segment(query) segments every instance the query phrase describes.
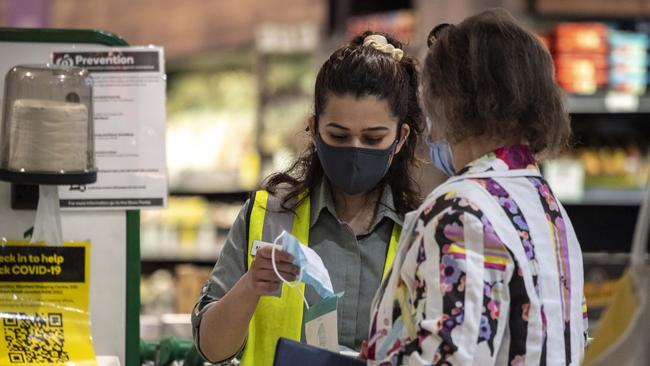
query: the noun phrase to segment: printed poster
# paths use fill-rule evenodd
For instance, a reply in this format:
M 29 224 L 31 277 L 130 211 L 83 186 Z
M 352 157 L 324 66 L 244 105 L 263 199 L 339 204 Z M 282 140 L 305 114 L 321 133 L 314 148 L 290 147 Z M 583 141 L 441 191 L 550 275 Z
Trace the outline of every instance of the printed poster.
M 75 66 L 87 69 L 93 79 L 93 91 L 95 163 L 98 169 L 98 180 L 95 184 L 64 186 L 59 187 L 60 204 L 62 208 L 79 209 L 128 209 L 166 207 L 168 190 L 165 153 L 166 95 L 166 80 L 163 51 L 162 47 L 117 47 L 113 48 L 79 47 L 74 50 L 52 53 L 51 62 L 56 65 Z
M 97 366 L 91 336 L 88 308 L 89 296 L 89 242 L 67 242 L 63 247 L 55 247 L 42 244 L 30 244 L 26 241 L 5 241 L 0 244 L 0 316 L 1 320 L 0 339 L 0 365 L 7 366 L 57 365 L 64 366 Z

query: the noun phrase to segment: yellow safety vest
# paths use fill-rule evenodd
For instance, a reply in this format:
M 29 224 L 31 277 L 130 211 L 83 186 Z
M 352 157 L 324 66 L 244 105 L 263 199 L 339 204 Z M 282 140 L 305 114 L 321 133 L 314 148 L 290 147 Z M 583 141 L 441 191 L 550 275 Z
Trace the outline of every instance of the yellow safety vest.
M 265 296 L 260 299 L 253 316 L 249 324 L 248 335 L 241 362 L 242 366 L 272 366 L 277 342 L 280 337 L 300 341 L 303 317 L 303 300 L 300 294 L 283 284 L 281 297 Z M 308 196 L 296 208 L 295 214 L 280 211 L 279 199 L 269 195 L 266 191 L 261 190 L 256 192 L 250 213 L 247 262 L 249 269 L 254 258 L 250 255 L 254 241 L 259 240 L 271 242 L 284 230 L 289 231 L 302 243 L 306 245 L 309 240 L 310 216 L 310 201 Z M 385 262 L 382 279 L 385 278 L 393 262 L 401 229 L 400 225 L 394 224 Z M 304 291 L 304 283 L 300 283 L 300 290 Z

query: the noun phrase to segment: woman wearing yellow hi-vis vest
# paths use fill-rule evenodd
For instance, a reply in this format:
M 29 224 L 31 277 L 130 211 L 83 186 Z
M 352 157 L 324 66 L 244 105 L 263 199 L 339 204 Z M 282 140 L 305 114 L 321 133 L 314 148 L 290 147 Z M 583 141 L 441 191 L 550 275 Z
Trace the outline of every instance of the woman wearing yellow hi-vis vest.
M 392 263 L 404 214 L 418 206 L 419 198 L 416 186 L 409 173 L 415 162 L 416 142 L 423 129 L 422 116 L 418 101 L 418 81 L 415 58 L 403 54 L 401 43 L 386 34 L 366 32 L 334 52 L 319 70 L 315 87 L 314 114 L 307 127 L 312 141 L 305 152 L 287 172 L 274 174 L 265 181 L 264 189 L 254 193 L 246 203 L 232 227 L 220 256 L 192 314 L 195 345 L 207 361 L 220 362 L 238 356 L 244 366 L 272 365 L 277 340 L 282 337 L 305 342 L 302 293 L 282 284 L 275 271 L 288 281 L 297 279 L 298 269 L 292 264 L 293 258 L 288 252 L 276 249 L 274 272 L 271 246 L 258 246 L 256 242 L 272 243 L 283 230 L 290 233 L 320 256 L 330 276 L 334 293 L 344 292 L 338 300 L 337 313 L 338 344 L 357 351 L 368 333 L 370 305 L 375 292 Z M 301 289 L 309 306 L 319 302 L 320 297 L 313 287 L 302 284 Z

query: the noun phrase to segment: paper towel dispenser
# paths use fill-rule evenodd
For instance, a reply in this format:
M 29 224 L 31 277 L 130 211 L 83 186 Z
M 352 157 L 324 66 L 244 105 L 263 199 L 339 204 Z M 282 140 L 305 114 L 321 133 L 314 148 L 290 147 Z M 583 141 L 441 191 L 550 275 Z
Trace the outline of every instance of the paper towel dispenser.
M 85 69 L 76 67 L 46 64 L 42 65 L 20 65 L 12 67 L 6 75 L 2 124 L 0 130 L 0 179 L 16 183 L 54 185 L 92 183 L 96 181 L 97 173 L 94 161 L 93 100 L 92 92 L 93 79 Z

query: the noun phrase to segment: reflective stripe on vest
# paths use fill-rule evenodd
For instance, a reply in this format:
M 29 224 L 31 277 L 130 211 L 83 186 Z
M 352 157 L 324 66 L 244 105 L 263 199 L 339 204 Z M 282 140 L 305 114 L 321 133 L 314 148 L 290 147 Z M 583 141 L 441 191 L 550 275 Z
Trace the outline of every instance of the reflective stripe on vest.
M 269 296 L 262 296 L 259 301 L 249 325 L 247 340 L 241 362 L 242 366 L 271 366 L 273 362 L 277 340 L 282 337 L 297 341 L 301 340 L 303 313 L 303 300 L 299 292 L 283 284 L 281 297 Z M 291 232 L 301 243 L 306 245 L 309 240 L 310 216 L 310 200 L 308 196 L 297 206 L 295 214 L 282 210 L 279 200 L 269 194 L 265 191 L 261 190 L 256 192 L 250 216 L 247 260 L 249 269 L 254 258 L 250 255 L 254 241 L 259 240 L 271 242 L 284 230 L 288 231 L 290 224 Z M 388 274 L 394 258 L 401 231 L 401 225 L 395 224 L 392 231 L 383 272 L 382 279 Z M 300 290 L 304 291 L 304 283 L 300 283 Z

